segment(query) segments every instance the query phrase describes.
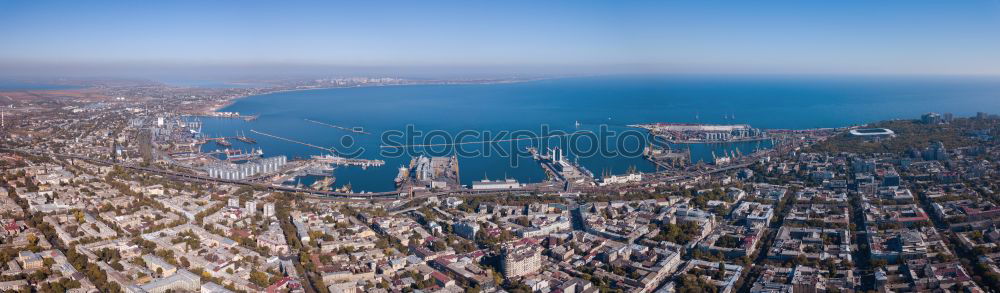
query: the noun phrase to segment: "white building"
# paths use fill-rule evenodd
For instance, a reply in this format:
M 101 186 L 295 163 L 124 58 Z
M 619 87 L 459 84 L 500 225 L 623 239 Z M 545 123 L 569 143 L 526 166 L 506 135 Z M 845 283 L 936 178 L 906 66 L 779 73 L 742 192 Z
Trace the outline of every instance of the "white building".
M 600 184 L 602 186 L 613 184 L 622 184 L 632 182 L 638 182 L 642 180 L 642 173 L 631 173 L 633 174 L 621 175 L 612 175 L 608 177 L 603 178 Z
M 200 277 L 186 270 L 179 270 L 177 273 L 165 278 L 156 279 L 139 287 L 145 292 L 153 293 L 174 292 L 193 292 L 201 290 L 201 284 Z
M 238 208 L 240 207 L 240 199 L 237 197 L 232 197 L 228 199 L 228 205 L 229 207 Z
M 201 293 L 229 293 L 233 292 L 215 283 L 209 282 L 210 283 L 206 283 L 201 286 Z
M 245 202 L 245 207 L 247 215 L 249 215 L 251 216 L 255 214 L 257 210 L 256 201 L 252 200 Z
M 502 268 L 503 267 L 504 276 L 509 279 L 529 275 L 538 271 L 541 266 L 541 253 L 538 247 L 530 245 L 525 245 L 517 247 L 504 249 Z
M 478 181 L 474 181 L 472 184 L 472 189 L 477 190 L 491 190 L 510 189 L 514 189 L 522 187 L 520 183 L 513 179 L 507 179 L 502 181 L 497 180 L 495 181 L 486 180 Z
M 266 217 L 271 217 L 275 216 L 275 207 L 274 203 L 265 203 L 263 209 L 263 216 Z

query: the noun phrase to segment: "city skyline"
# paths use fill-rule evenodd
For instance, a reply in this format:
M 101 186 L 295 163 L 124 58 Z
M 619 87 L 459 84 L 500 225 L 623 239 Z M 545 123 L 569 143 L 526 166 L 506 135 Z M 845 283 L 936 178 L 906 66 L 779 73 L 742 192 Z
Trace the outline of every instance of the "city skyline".
M 589 0 L 277 2 L 253 1 L 11 1 L 0 1 L 0 291 L 78 293 L 415 293 L 734 293 L 873 292 L 1000 293 L 1000 35 L 1000 0 L 776 1 L 605 1 Z
M 609 3 L 584 1 L 477 3 L 437 1 L 416 4 L 403 2 L 343 3 L 182 2 L 129 4 L 110 2 L 7 2 L 0 5 L 0 76 L 154 76 L 158 77 L 250 75 L 303 75 L 325 73 L 390 74 L 413 76 L 449 76 L 643 73 L 889 74 L 1000 75 L 1000 39 L 994 35 L 1000 27 L 1000 1 L 913 1 L 810 3 L 783 1 L 764 3 L 705 3 L 697 1 Z

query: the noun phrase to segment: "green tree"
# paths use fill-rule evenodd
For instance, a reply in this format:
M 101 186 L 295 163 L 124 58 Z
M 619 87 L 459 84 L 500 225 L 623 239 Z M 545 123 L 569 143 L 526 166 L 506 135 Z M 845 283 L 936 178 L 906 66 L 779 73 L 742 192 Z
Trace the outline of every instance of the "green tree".
M 269 285 L 269 279 L 266 273 L 265 273 L 261 271 L 254 270 L 256 271 L 251 272 L 249 278 L 252 283 L 256 285 L 261 287 L 265 287 Z

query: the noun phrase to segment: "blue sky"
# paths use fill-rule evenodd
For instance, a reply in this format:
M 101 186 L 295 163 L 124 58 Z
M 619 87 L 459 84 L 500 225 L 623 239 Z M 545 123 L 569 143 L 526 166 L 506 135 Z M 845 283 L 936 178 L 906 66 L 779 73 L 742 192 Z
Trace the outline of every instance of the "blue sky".
M 576 1 L 341 1 L 2 1 L 0 10 L 0 73 L 57 71 L 140 72 L 156 69 L 182 71 L 186 68 L 282 68 L 291 72 L 298 68 L 334 68 L 365 71 L 403 71 L 416 68 L 426 72 L 471 70 L 504 73 L 569 73 L 676 72 L 914 74 L 1000 74 L 1000 0 L 926 1 Z

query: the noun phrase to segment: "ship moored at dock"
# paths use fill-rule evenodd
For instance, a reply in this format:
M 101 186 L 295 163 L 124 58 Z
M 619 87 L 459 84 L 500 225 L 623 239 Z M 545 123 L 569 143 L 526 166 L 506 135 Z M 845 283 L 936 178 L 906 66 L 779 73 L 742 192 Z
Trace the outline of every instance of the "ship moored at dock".
M 769 140 L 770 138 L 765 131 L 751 126 L 747 124 L 698 124 L 676 123 L 653 123 L 649 124 L 643 124 L 627 125 L 630 127 L 646 129 L 659 138 L 670 143 L 681 144 L 716 143 L 749 142 L 765 140 Z
M 315 155 L 310 158 L 317 162 L 338 165 L 355 166 L 359 166 L 363 168 L 372 167 L 380 167 L 386 163 L 382 160 L 356 159 L 347 158 L 334 155 Z

